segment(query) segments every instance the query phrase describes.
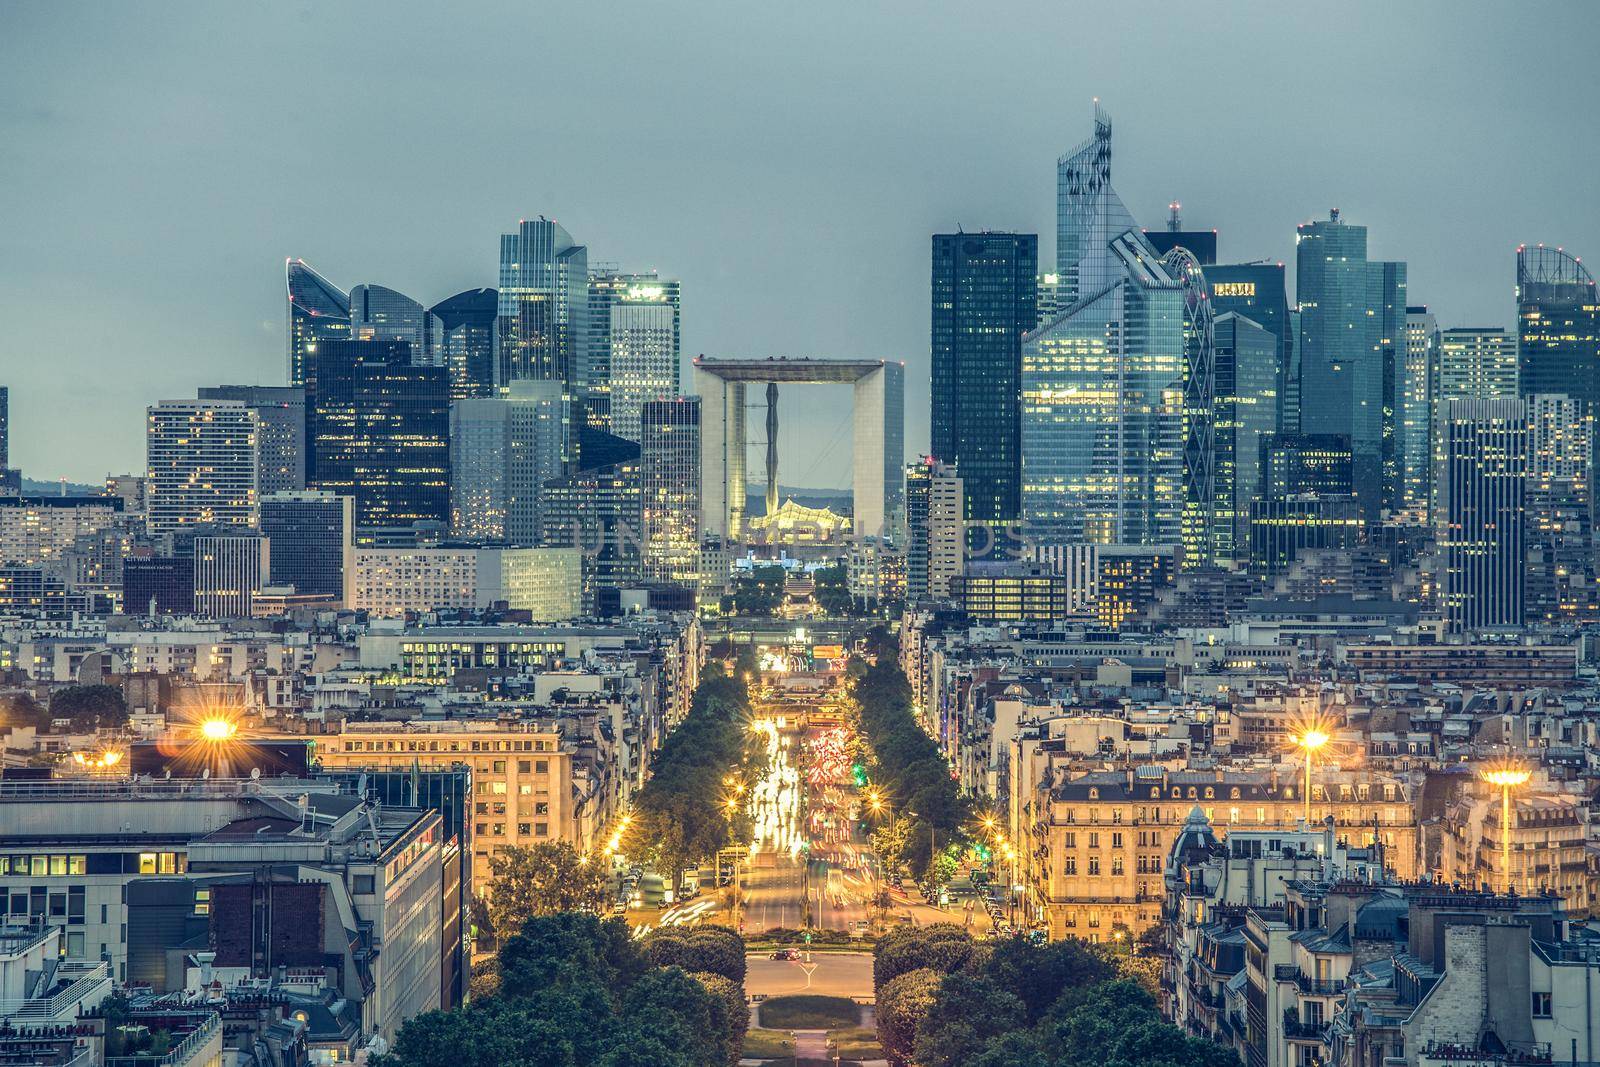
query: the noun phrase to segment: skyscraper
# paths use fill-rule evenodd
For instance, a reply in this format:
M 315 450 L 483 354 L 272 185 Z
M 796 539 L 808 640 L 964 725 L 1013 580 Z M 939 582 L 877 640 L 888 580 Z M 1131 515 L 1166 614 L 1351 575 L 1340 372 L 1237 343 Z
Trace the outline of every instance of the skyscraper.
M 1595 622 L 1600 615 L 1600 594 L 1592 545 L 1593 474 L 1590 450 L 1593 417 L 1582 401 L 1562 394 L 1534 394 L 1525 398 L 1529 437 L 1526 496 L 1526 550 L 1525 615 L 1529 624 L 1574 624 Z
M 9 469 L 9 387 L 0 386 L 0 472 Z
M 163 533 L 203 525 L 254 527 L 257 521 L 259 483 L 257 438 L 259 422 L 255 410 L 241 402 L 228 400 L 171 400 L 149 407 L 147 421 L 147 524 L 151 533 Z
M 699 397 L 647 400 L 640 409 L 641 529 L 643 541 L 643 572 L 645 579 L 695 586 L 699 583 L 700 522 L 700 401 Z
M 914 603 L 931 598 L 940 599 L 950 596 L 950 581 L 962 573 L 966 546 L 962 479 L 954 467 L 929 457 L 907 466 L 906 478 L 908 538 L 907 543 L 907 602 Z
M 444 365 L 438 350 L 442 328 L 437 316 L 418 302 L 394 290 L 382 286 L 362 284 L 352 289 L 349 295 L 351 335 L 353 339 L 361 341 L 405 341 L 410 347 L 412 363 L 419 365 Z
M 451 400 L 488 396 L 494 388 L 495 361 L 495 334 L 498 309 L 498 292 L 490 287 L 461 292 L 434 306 L 431 311 L 438 321 L 440 331 L 436 361 L 448 369 Z
M 254 597 L 268 579 L 269 566 L 267 538 L 254 534 L 195 537 L 193 561 L 194 589 L 194 609 L 197 614 L 212 618 L 245 618 L 251 616 Z
M 524 380 L 510 383 L 504 395 L 456 401 L 450 408 L 451 520 L 452 536 L 467 541 L 532 547 L 539 544 L 546 483 L 564 474 L 571 415 L 569 398 L 562 383 Z
M 589 366 L 585 396 L 591 398 L 596 412 L 605 411 L 610 432 L 630 440 L 640 440 L 642 407 L 647 401 L 676 398 L 680 384 L 680 284 L 675 280 L 636 275 L 622 289 L 614 291 L 607 310 L 605 364 Z
M 1183 287 L 1172 279 L 1132 227 L 1112 240 L 1106 252 L 1119 276 L 1022 340 L 1022 515 L 1030 537 L 1049 544 L 1178 544 L 1184 499 L 1183 481 L 1185 352 Z M 1103 260 L 1099 253 L 1086 252 L 1086 259 Z
M 1213 311 L 1201 263 L 1191 250 L 1180 246 L 1167 251 L 1160 263 L 1170 277 L 1182 288 L 1184 347 L 1183 397 L 1184 435 L 1183 456 L 1182 565 L 1190 569 L 1215 563 L 1216 484 L 1215 471 L 1216 449 L 1216 347 Z
M 322 492 L 282 492 L 263 495 L 260 510 L 260 530 L 269 542 L 269 571 L 273 585 L 292 584 L 297 593 L 326 597 L 347 605 L 349 600 L 348 585 L 354 540 L 354 503 L 352 497 Z
M 355 497 L 356 526 L 369 534 L 378 530 L 408 530 L 418 523 L 448 524 L 450 507 L 448 434 L 449 426 L 446 373 L 443 368 L 411 365 L 409 345 L 403 342 L 345 341 L 321 343 L 316 354 L 314 383 L 308 387 L 308 487 Z
M 1439 333 L 1435 317 L 1425 306 L 1408 307 L 1405 334 L 1399 440 L 1402 460 L 1402 484 L 1400 506 L 1415 519 L 1426 519 L 1433 504 L 1434 443 L 1433 436 L 1435 398 L 1438 388 Z
M 1276 396 L 1273 432 L 1298 432 L 1298 409 L 1293 400 L 1295 353 L 1298 340 L 1287 297 L 1286 272 L 1284 263 L 1254 263 L 1205 265 L 1204 274 L 1209 283 L 1213 313 L 1219 317 L 1232 311 L 1257 323 L 1275 338 Z
M 1190 230 L 1183 227 L 1181 215 L 1181 204 L 1175 201 L 1169 204 L 1169 218 L 1165 228 L 1158 230 L 1145 229 L 1141 231 L 1146 240 L 1159 255 L 1163 256 L 1177 248 L 1183 248 L 1189 251 L 1201 266 L 1206 267 L 1216 264 L 1218 252 L 1218 231 L 1214 229 L 1206 230 Z
M 301 385 L 307 383 L 307 357 L 314 357 L 320 342 L 348 340 L 350 336 L 350 306 L 347 296 L 303 261 L 290 258 L 286 264 L 288 366 L 289 385 Z
M 259 490 L 262 496 L 271 493 L 297 491 L 305 487 L 306 450 L 305 443 L 306 424 L 305 389 L 299 386 L 229 386 L 201 387 L 197 394 L 200 400 L 237 400 L 256 412 L 258 423 L 257 437 Z
M 1279 340 L 1253 319 L 1228 311 L 1215 319 L 1214 486 L 1210 540 L 1212 560 L 1219 563 L 1242 562 L 1248 554 L 1248 523 L 1251 501 L 1262 496 L 1261 443 L 1273 434 L 1277 419 L 1277 367 Z
M 932 378 L 931 441 L 934 458 L 960 467 L 966 489 L 966 518 L 973 523 L 1014 524 L 1022 515 L 1019 403 L 1022 335 L 1036 327 L 1037 235 L 987 232 L 975 234 L 935 234 L 932 239 Z
M 1327 220 L 1302 223 L 1297 230 L 1297 300 L 1300 317 L 1300 428 L 1303 433 L 1344 435 L 1351 441 L 1356 493 L 1369 522 L 1377 520 L 1394 491 L 1385 478 L 1386 459 L 1392 469 L 1392 445 L 1385 447 L 1386 405 L 1392 410 L 1392 392 L 1386 390 L 1386 378 L 1392 384 L 1395 347 L 1403 341 L 1405 265 L 1367 260 L 1367 227 L 1346 224 L 1335 209 Z
M 1453 399 L 1513 399 L 1519 396 L 1517 339 L 1505 330 L 1498 328 L 1462 328 L 1445 329 L 1440 335 L 1439 364 L 1439 397 L 1441 402 Z
M 577 457 L 568 475 L 546 485 L 542 540 L 545 547 L 581 549 L 584 609 L 592 614 L 596 607 L 598 589 L 623 589 L 638 583 L 642 577 L 641 500 L 641 465 L 639 444 L 581 425 L 574 434 L 578 442 Z
M 1600 399 L 1600 301 L 1592 273 L 1574 256 L 1559 248 L 1521 246 L 1517 251 L 1517 274 L 1519 386 L 1524 394 L 1565 394 L 1583 402 L 1592 416 Z
M 574 243 L 569 233 L 554 221 L 543 218 L 520 221 L 517 232 L 501 235 L 497 330 L 497 385 L 520 379 L 560 381 L 575 389 L 582 386 L 587 345 L 588 301 L 587 248 Z
M 1064 310 L 1103 291 L 1121 278 L 1124 270 L 1111 250 L 1114 239 L 1133 232 L 1136 244 L 1154 259 L 1153 251 L 1111 185 L 1112 125 L 1109 114 L 1096 101 L 1093 136 L 1057 159 L 1058 214 L 1057 237 L 1057 272 L 1060 286 L 1059 304 Z
M 1445 450 L 1443 514 L 1439 532 L 1445 567 L 1444 608 L 1448 629 L 1455 634 L 1487 628 L 1523 625 L 1525 480 L 1528 460 L 1528 425 L 1523 402 L 1513 399 L 1456 399 L 1445 402 L 1443 429 Z

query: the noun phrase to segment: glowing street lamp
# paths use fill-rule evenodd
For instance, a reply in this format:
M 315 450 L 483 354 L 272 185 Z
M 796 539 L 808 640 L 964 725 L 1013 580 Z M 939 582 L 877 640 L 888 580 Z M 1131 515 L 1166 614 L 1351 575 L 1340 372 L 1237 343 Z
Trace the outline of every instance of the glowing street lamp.
M 202 738 L 211 742 L 225 742 L 234 738 L 238 729 L 237 724 L 231 720 L 224 718 L 214 717 L 203 720 L 199 725 L 199 732 Z
M 1330 735 L 1321 729 L 1313 727 L 1307 729 L 1293 739 L 1295 745 L 1304 751 L 1306 762 L 1303 800 L 1304 804 L 1304 820 L 1309 830 L 1311 821 L 1312 769 L 1316 752 L 1327 745 L 1331 739 Z
M 1510 795 L 1512 790 L 1526 785 L 1532 774 L 1526 769 L 1510 766 L 1503 766 L 1490 769 L 1482 773 L 1482 780 L 1501 790 L 1501 841 L 1500 846 L 1502 867 L 1505 880 L 1505 891 L 1509 894 L 1512 889 L 1512 878 L 1510 864 L 1510 824 L 1511 820 Z

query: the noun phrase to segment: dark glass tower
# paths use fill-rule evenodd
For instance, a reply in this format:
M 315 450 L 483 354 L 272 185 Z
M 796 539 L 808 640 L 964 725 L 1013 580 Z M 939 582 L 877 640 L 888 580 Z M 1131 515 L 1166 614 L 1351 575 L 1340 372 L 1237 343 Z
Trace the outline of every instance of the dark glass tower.
M 293 584 L 297 593 L 318 595 L 343 601 L 353 539 L 353 509 L 350 497 L 318 492 L 283 492 L 262 497 L 260 513 L 260 532 L 269 539 L 270 573 L 273 584 Z
M 932 237 L 932 387 L 931 438 L 934 457 L 957 466 L 965 482 L 967 521 L 1010 524 L 1021 515 L 1020 421 L 1021 336 L 1036 326 L 1037 235 L 1012 233 L 937 234 Z
M 308 358 L 313 358 L 321 342 L 347 340 L 351 337 L 349 300 L 345 294 L 301 260 L 291 259 L 286 263 L 288 371 L 290 385 L 305 385 Z
M 1215 323 L 1214 505 L 1211 544 L 1213 558 L 1219 562 L 1243 561 L 1248 553 L 1248 523 L 1251 501 L 1263 495 L 1261 472 L 1261 442 L 1272 435 L 1276 423 L 1277 338 L 1253 320 L 1231 312 L 1217 316 Z
M 500 247 L 500 284 L 498 292 L 497 385 L 520 379 L 557 380 L 578 386 L 587 360 L 588 284 L 587 249 L 574 243 L 569 233 L 556 222 L 543 218 L 520 221 L 518 232 L 502 235 Z
M 440 334 L 437 345 L 437 359 L 449 372 L 451 400 L 491 396 L 494 388 L 494 342 L 499 292 L 489 287 L 459 293 L 434 306 L 430 312 L 438 319 Z
M 1539 245 L 1517 249 L 1518 353 L 1520 391 L 1522 395 L 1551 394 L 1567 395 L 1584 403 L 1586 415 L 1594 416 L 1596 402 L 1600 400 L 1600 304 L 1594 278 L 1578 259 L 1564 251 Z
M 308 385 L 308 483 L 311 488 L 355 497 L 355 526 L 367 530 L 408 528 L 419 522 L 446 525 L 449 520 L 449 402 L 445 368 L 411 365 L 409 345 L 403 342 L 345 341 L 319 344 L 312 383 Z
M 1289 401 L 1290 376 L 1296 342 L 1295 331 L 1291 325 L 1284 263 L 1248 263 L 1238 264 L 1207 265 L 1204 272 L 1210 286 L 1212 309 L 1218 317 L 1231 312 L 1253 320 L 1276 339 L 1276 379 L 1275 432 L 1293 432 L 1297 427 L 1298 412 Z

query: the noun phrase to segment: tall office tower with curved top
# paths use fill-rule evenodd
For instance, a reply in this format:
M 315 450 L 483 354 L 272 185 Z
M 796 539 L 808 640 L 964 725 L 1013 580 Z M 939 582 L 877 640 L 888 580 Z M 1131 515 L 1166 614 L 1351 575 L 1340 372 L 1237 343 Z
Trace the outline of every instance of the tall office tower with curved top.
M 1157 258 L 1127 209 L 1111 186 L 1112 126 L 1110 115 L 1096 102 L 1093 136 L 1057 160 L 1058 202 L 1057 267 L 1060 306 L 1064 308 L 1096 294 L 1123 277 L 1111 248 L 1111 241 L 1129 231 L 1139 235 L 1136 242 Z
M 435 305 L 430 311 L 438 320 L 440 332 L 437 348 L 437 362 L 448 369 L 451 400 L 457 400 L 491 396 L 494 386 L 494 343 L 499 294 L 494 288 L 480 288 L 459 293 Z
M 419 302 L 397 291 L 383 286 L 362 284 L 351 289 L 349 297 L 351 335 L 354 340 L 403 341 L 410 345 L 411 364 L 421 366 L 443 365 L 437 351 L 441 327 L 436 316 Z
M 517 232 L 502 235 L 500 249 L 500 277 L 497 325 L 497 386 L 523 379 L 562 381 L 574 386 L 587 354 L 588 290 L 587 248 L 576 244 L 566 230 L 554 221 L 542 218 L 520 221 Z
M 1591 415 L 1600 395 L 1600 306 L 1595 279 L 1581 260 L 1562 249 L 1537 245 L 1520 247 L 1517 252 L 1518 350 L 1518 379 L 1522 395 L 1563 394 L 1583 402 Z
M 350 303 L 346 295 L 302 260 L 290 258 L 286 264 L 288 372 L 290 385 L 305 385 L 314 375 L 313 363 L 318 342 L 349 340 L 351 336 Z

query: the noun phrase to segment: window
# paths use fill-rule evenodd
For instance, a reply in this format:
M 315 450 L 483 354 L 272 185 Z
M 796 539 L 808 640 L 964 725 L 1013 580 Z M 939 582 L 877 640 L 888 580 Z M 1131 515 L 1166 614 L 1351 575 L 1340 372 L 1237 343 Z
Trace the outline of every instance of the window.
M 548 760 L 539 760 L 535 762 L 535 773 L 542 774 L 548 773 Z
M 1100 874 L 1100 858 L 1096 855 L 1091 855 L 1088 861 L 1088 874 L 1092 876 Z
M 195 915 L 209 915 L 210 908 L 211 892 L 210 888 L 198 888 L 195 894 Z M 104 920 L 104 906 L 102 906 L 102 923 Z
M 1076 848 L 1076 836 L 1075 832 L 1068 832 L 1065 834 L 1064 845 L 1068 848 Z
M 536 815 L 549 815 L 549 803 L 547 802 L 536 802 L 534 813 Z
M 157 855 L 154 853 L 139 853 L 139 874 L 157 874 Z
M 358 874 L 353 877 L 353 892 L 357 894 L 372 894 L 375 890 L 375 876 L 368 874 Z
M 1077 875 L 1077 863 L 1075 857 L 1068 856 L 1064 860 L 1064 875 Z
M 535 825 L 535 836 L 540 837 L 545 837 L 549 835 L 548 823 L 544 822 L 537 822 Z
M 1123 848 L 1123 834 L 1120 832 L 1116 832 L 1112 834 L 1112 848 L 1117 849 Z
M 67 933 L 65 950 L 68 957 L 80 958 L 84 955 L 85 945 L 85 935 L 81 930 Z
M 1552 994 L 1548 992 L 1532 992 L 1532 1015 L 1537 1018 L 1549 1018 L 1552 1014 Z
M 522 774 L 528 774 L 531 770 L 531 761 L 527 760 L 518 760 L 518 771 Z
M 529 836 L 531 833 L 531 828 L 529 823 L 525 822 L 518 822 L 518 834 L 524 836 Z
M 506 761 L 502 760 L 497 760 L 492 762 L 492 773 L 499 774 L 504 774 L 506 769 Z

